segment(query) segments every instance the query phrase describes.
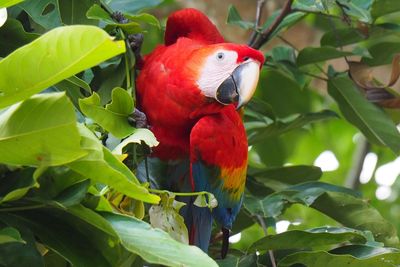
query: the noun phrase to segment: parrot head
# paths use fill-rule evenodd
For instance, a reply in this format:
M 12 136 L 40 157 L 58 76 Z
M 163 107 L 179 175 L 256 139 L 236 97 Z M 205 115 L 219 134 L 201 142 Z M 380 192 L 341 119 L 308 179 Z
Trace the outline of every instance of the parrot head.
M 260 70 L 264 61 L 264 57 L 262 53 L 245 45 L 240 45 L 229 43 L 219 43 L 217 44 L 207 45 L 193 51 L 190 58 L 191 65 L 189 66 L 196 74 L 195 80 L 198 87 L 205 96 L 215 100 L 223 105 L 234 104 L 238 109 L 248 102 L 254 94 L 257 84 Z

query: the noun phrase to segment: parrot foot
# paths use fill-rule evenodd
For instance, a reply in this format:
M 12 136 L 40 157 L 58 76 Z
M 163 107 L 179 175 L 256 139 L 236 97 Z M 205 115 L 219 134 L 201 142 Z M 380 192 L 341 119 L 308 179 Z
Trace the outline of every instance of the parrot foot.
M 147 119 L 146 114 L 142 112 L 139 110 L 135 108 L 134 112 L 133 113 L 129 119 L 129 122 L 133 124 L 137 128 L 148 128 Z

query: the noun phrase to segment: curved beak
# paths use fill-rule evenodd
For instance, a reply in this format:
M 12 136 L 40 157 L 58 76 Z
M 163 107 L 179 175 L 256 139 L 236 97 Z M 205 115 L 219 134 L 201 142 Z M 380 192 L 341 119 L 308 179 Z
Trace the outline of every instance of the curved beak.
M 233 103 L 237 103 L 237 110 L 244 105 L 250 100 L 254 93 L 258 83 L 260 68 L 260 63 L 251 59 L 239 65 L 226 80 L 224 80 L 218 88 L 216 92 L 216 100 L 221 103 L 226 105 Z

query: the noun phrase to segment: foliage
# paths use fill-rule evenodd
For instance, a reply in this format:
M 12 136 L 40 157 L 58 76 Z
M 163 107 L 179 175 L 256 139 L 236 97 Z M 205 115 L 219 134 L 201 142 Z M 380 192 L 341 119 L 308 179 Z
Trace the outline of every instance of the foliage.
M 301 264 L 308 266 L 395 266 L 400 264 L 399 240 L 398 236 L 400 200 L 395 191 L 400 189 L 399 182 L 391 184 L 393 192 L 390 202 L 377 200 L 374 194 L 377 187 L 374 182 L 359 185 L 359 174 L 350 175 L 354 169 L 360 169 L 367 153 L 363 153 L 359 164 L 358 146 L 369 143 L 367 151 L 379 154 L 378 165 L 383 165 L 399 154 L 398 110 L 383 109 L 385 101 L 376 96 L 390 96 L 391 106 L 399 109 L 397 93 L 391 87 L 400 75 L 396 55 L 400 50 L 399 0 L 344 0 L 330 1 L 306 0 L 288 1 L 284 9 L 275 11 L 264 23 L 243 20 L 240 9 L 230 6 L 228 13 L 228 24 L 256 32 L 254 43 L 264 44 L 274 39 L 284 39 L 284 32 L 302 22 L 322 32 L 320 46 L 298 49 L 286 41 L 268 50 L 256 95 L 245 111 L 245 124 L 249 140 L 249 164 L 244 203 L 231 234 L 241 234 L 240 242 L 232 243 L 227 259 L 218 259 L 221 245 L 217 238 L 212 242 L 209 256 L 196 247 L 187 245 L 187 231 L 179 214 L 182 204 L 174 197 L 186 194 L 152 189 L 149 182 L 139 181 L 135 175 L 138 164 L 146 162 L 151 148 L 159 143 L 149 129 L 136 129 L 132 123 L 135 101 L 135 58 L 127 44 L 127 34 L 144 33 L 147 47 L 154 47 L 162 35 L 162 25 L 156 17 L 143 11 L 163 10 L 157 15 L 163 18 L 175 7 L 171 1 L 147 0 L 78 0 L 0 0 L 0 8 L 7 8 L 9 18 L 0 29 L 0 181 L 0 265 L 5 266 L 213 266 L 290 266 Z M 330 149 L 339 159 L 340 169 L 328 171 L 312 165 L 319 154 Z M 372 67 L 392 63 L 391 83 L 369 75 Z M 202 207 L 216 207 L 215 198 L 206 192 L 200 192 L 195 204 Z M 349 67 L 363 65 L 355 71 L 340 71 L 330 64 L 332 59 L 342 59 Z M 122 11 L 129 22 L 124 24 L 114 20 L 112 11 Z M 289 224 L 288 231 L 281 232 L 279 226 L 283 221 Z M 377 88 L 385 93 L 376 94 Z

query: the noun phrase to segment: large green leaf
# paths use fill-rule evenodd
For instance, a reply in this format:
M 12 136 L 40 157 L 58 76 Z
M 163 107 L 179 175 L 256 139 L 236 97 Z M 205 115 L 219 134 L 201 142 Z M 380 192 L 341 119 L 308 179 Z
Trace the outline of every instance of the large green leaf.
M 337 102 L 341 111 L 346 119 L 354 125 L 372 142 L 388 146 L 393 152 L 398 153 L 400 150 L 400 134 L 392 120 L 379 108 L 365 99 L 361 94 L 353 82 L 347 76 L 340 76 L 329 80 L 328 86 L 328 92 Z
M 308 267 L 318 267 L 322 266 L 331 267 L 345 266 L 358 267 L 390 267 L 397 266 L 400 261 L 400 252 L 396 250 L 381 248 L 376 248 L 371 251 L 366 252 L 361 256 L 356 256 L 345 254 L 339 254 L 339 255 L 324 251 L 315 251 L 299 252 L 289 255 L 279 262 L 278 266 L 281 267 L 292 266 L 297 263 L 305 265 Z
M 375 18 L 388 14 L 400 11 L 400 2 L 396 0 L 375 0 L 372 6 L 371 13 L 371 15 Z
M 372 58 L 363 57 L 362 62 L 367 64 L 371 66 L 377 66 L 382 65 L 389 64 L 393 61 L 394 56 L 400 52 L 400 42 L 386 41 L 382 41 L 384 42 L 379 42 L 367 48 Z
M 327 46 L 323 46 L 325 47 L 309 47 L 305 48 L 299 52 L 297 59 L 297 66 L 301 66 L 309 64 L 316 63 L 323 61 L 353 55 L 351 54 L 353 53 L 349 52 L 340 51 L 333 47 Z
M 311 248 L 342 243 L 352 241 L 365 243 L 366 239 L 361 232 L 353 229 L 332 227 L 321 227 L 304 231 L 296 230 L 289 231 L 274 235 L 269 235 L 253 243 L 249 249 L 250 252 L 256 252 L 254 251 L 265 252 L 269 250 L 292 249 L 300 249 Z
M 157 204 L 160 199 L 157 195 L 150 194 L 147 189 L 141 186 L 131 171 L 104 147 L 92 132 L 81 124 L 79 130 L 82 136 L 82 146 L 88 153 L 88 155 L 76 161 L 69 163 L 68 167 L 85 177 L 87 177 L 93 180 L 107 185 L 133 198 L 147 202 Z
M 92 119 L 106 130 L 111 133 L 118 138 L 123 138 L 133 133 L 136 130 L 129 124 L 128 120 L 129 116 L 133 113 L 134 107 L 133 100 L 131 96 L 126 90 L 117 87 L 113 89 L 112 94 L 112 102 L 105 107 L 105 108 L 101 106 L 100 96 L 95 92 L 91 97 L 79 100 L 79 105 L 81 110 L 84 114 Z
M 124 247 L 130 251 L 136 253 L 149 263 L 159 264 L 169 266 L 202 266 L 218 266 L 214 261 L 198 248 L 194 246 L 189 246 L 174 240 L 166 233 L 158 229 L 154 229 L 148 224 L 142 221 L 126 216 L 108 213 L 104 213 L 103 215 L 111 224 L 121 239 Z
M 46 211 L 42 210 L 26 211 L 14 214 L 10 213 L 4 213 L 0 214 L 0 220 L 16 228 L 27 228 L 34 232 L 43 244 L 63 257 L 67 260 L 74 266 L 79 266 L 83 267 L 90 266 L 112 266 L 112 262 L 106 260 L 107 253 L 101 250 L 101 246 L 107 246 L 110 253 L 118 253 L 117 249 L 113 251 L 112 247 L 116 245 L 117 239 L 113 239 L 109 236 L 99 231 L 94 232 L 97 236 L 93 235 L 93 227 L 77 218 L 69 215 L 58 210 L 53 209 Z M 75 224 L 71 223 L 72 219 Z
M 67 163 L 82 157 L 87 154 L 84 150 L 80 148 L 80 136 L 76 124 L 76 118 L 73 106 L 64 93 L 53 93 L 37 95 L 29 99 L 13 106 L 0 115 L 0 162 L 15 165 L 44 166 L 53 166 Z
M 358 29 L 352 28 L 342 28 L 340 29 L 336 29 L 325 33 L 322 37 L 320 41 L 321 46 L 326 46 L 339 47 L 347 45 L 352 44 L 365 40 L 367 37 L 361 33 Z
M 0 29 L 0 54 L 1 58 L 6 56 L 16 49 L 34 40 L 39 36 L 38 34 L 25 32 L 25 31 L 21 23 L 17 20 L 9 18 L 6 22 Z
M 125 51 L 125 46 L 123 41 L 114 42 L 108 34 L 99 28 L 92 26 L 69 26 L 57 28 L 49 32 L 38 38 L 29 44 L 18 49 L 0 62 L 0 108 L 22 100 L 52 85 L 77 73 Z

